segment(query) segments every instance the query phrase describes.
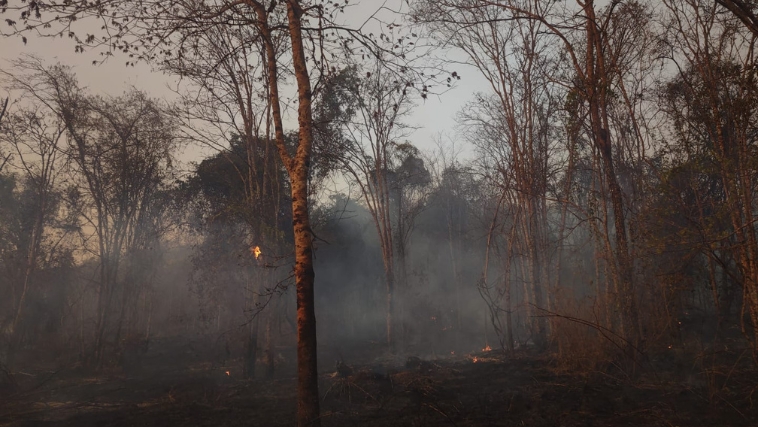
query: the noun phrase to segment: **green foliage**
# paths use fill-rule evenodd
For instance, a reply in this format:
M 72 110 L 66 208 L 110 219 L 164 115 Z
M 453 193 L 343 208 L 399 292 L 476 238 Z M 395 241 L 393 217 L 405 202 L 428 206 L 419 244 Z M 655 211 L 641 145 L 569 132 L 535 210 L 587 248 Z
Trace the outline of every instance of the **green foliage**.
M 214 224 L 245 224 L 253 234 L 255 239 L 271 239 L 281 230 L 287 229 L 286 225 L 292 215 L 287 196 L 289 189 L 286 173 L 279 164 L 272 146 L 273 142 L 256 139 L 247 146 L 244 140 L 235 134 L 231 137 L 229 149 L 205 159 L 197 165 L 195 172 L 184 185 L 185 197 L 193 203 L 196 227 Z

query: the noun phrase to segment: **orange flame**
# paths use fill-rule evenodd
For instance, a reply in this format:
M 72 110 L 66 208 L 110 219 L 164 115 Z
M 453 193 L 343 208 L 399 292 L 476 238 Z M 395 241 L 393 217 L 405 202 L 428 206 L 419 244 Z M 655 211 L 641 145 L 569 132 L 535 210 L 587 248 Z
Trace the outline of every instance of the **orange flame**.
M 225 371 L 225 374 L 228 376 L 230 376 L 230 371 L 226 370 L 228 371 Z
M 481 350 L 484 352 L 488 352 L 492 350 L 490 346 L 489 345 L 485 345 L 487 346 Z
M 259 246 L 255 246 L 254 248 L 251 248 L 251 253 L 253 254 L 256 259 L 258 259 L 262 252 Z
M 475 356 L 472 357 L 472 362 L 475 363 L 477 363 L 478 362 L 478 358 Z

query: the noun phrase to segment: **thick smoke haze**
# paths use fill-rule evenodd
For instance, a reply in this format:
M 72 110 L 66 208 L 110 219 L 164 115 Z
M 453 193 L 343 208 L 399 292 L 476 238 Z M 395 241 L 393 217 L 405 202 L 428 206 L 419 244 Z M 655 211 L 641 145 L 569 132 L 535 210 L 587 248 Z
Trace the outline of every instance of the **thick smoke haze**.
M 758 64 L 755 57 L 758 5 L 751 1 L 644 0 L 560 2 L 460 0 L 364 1 L 281 0 L 111 2 L 0 1 L 0 243 L 0 427 L 94 425 L 480 426 L 753 425 L 758 413 L 752 399 L 758 387 Z

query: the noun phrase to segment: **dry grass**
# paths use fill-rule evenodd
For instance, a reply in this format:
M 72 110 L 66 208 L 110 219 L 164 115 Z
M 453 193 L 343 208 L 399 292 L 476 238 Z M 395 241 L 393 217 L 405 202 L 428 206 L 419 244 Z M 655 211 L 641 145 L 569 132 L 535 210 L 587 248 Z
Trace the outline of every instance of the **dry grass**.
M 602 370 L 618 358 L 620 351 L 624 344 L 623 340 L 614 333 L 607 325 L 599 311 L 598 307 L 602 306 L 603 302 L 596 300 L 587 300 L 579 301 L 575 299 L 563 298 L 556 309 L 556 313 L 550 316 L 551 335 L 555 349 L 554 358 L 556 369 L 563 372 L 588 372 Z M 559 313 L 571 313 L 570 317 Z

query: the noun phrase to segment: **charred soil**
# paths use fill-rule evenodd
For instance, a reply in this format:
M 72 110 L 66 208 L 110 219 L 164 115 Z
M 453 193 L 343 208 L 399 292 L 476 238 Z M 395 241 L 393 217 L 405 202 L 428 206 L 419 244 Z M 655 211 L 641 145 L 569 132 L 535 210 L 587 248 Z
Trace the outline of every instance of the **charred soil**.
M 610 368 L 606 372 L 562 373 L 556 369 L 551 359 L 526 352 L 511 354 L 491 351 L 436 359 L 386 357 L 340 364 L 336 369 L 324 369 L 320 376 L 323 423 L 328 426 L 598 426 L 755 426 L 758 419 L 758 407 L 752 403 L 755 379 L 741 374 L 743 388 L 720 386 L 715 393 L 712 386 L 689 379 L 677 381 L 659 373 L 641 374 L 632 379 Z M 63 370 L 21 370 L 13 373 L 14 389 L 4 391 L 0 406 L 0 426 L 290 426 L 295 424 L 295 381 L 292 363 L 281 362 L 274 377 L 246 381 L 241 378 L 241 360 L 231 360 L 222 364 L 203 361 L 191 344 L 165 341 L 153 344 L 135 369 L 116 368 L 92 373 L 82 368 Z

